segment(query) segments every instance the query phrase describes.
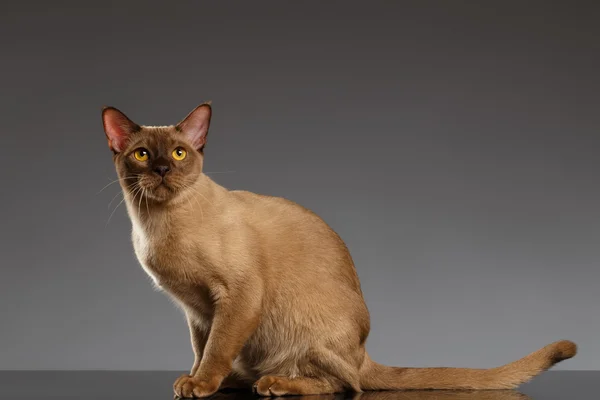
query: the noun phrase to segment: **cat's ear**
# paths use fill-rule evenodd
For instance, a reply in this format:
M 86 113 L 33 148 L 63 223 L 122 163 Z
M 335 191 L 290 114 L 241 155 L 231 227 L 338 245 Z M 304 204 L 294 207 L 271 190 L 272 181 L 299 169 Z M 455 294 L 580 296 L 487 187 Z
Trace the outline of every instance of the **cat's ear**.
M 181 122 L 176 125 L 176 129 L 185 134 L 187 138 L 195 149 L 200 150 L 205 146 L 209 128 L 212 110 L 211 109 L 211 102 L 206 102 L 197 107 L 184 118 Z
M 103 124 L 109 147 L 113 152 L 118 153 L 125 149 L 130 134 L 139 130 L 141 127 L 129 119 L 124 113 L 113 107 L 104 107 L 102 111 L 102 116 Z

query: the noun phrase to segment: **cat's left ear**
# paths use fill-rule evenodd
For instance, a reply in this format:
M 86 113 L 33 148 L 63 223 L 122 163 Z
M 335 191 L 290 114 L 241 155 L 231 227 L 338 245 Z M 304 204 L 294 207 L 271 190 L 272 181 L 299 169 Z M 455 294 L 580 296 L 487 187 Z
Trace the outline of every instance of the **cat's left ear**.
M 125 149 L 130 134 L 141 129 L 139 125 L 130 120 L 124 113 L 113 107 L 104 107 L 102 111 L 102 117 L 104 128 L 107 138 L 109 147 L 114 153 L 118 153 Z
M 180 122 L 176 125 L 176 129 L 185 134 L 187 138 L 195 149 L 200 150 L 205 146 L 210 123 L 212 110 L 211 109 L 211 101 L 200 105 L 191 112 Z

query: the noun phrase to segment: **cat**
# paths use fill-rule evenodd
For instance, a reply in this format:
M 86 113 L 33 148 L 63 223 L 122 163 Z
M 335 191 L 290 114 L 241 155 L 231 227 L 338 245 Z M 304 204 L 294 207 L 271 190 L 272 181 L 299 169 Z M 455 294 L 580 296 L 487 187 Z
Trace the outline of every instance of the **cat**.
M 176 397 L 207 397 L 222 388 L 248 388 L 263 396 L 323 394 L 350 391 L 409 389 L 504 389 L 518 386 L 560 361 L 573 357 L 577 349 L 575 343 L 565 340 L 550 344 L 514 362 L 487 370 L 460 368 L 403 368 L 380 365 L 371 359 L 365 349 L 370 319 L 353 261 L 342 239 L 316 214 L 289 200 L 237 190 L 230 191 L 216 183 L 203 172 L 204 155 L 212 112 L 211 103 L 202 103 L 175 126 L 140 126 L 114 107 L 104 107 L 102 121 L 132 225 L 132 240 L 135 253 L 141 265 L 154 282 L 180 305 L 187 319 L 195 361 L 189 373 L 178 378 L 173 386 Z

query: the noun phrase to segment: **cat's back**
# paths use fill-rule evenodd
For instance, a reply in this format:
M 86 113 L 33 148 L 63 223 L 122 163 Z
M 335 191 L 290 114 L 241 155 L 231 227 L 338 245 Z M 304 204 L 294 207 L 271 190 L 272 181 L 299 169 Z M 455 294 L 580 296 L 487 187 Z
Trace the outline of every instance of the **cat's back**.
M 321 234 L 338 236 L 330 226 L 320 217 L 315 213 L 301 205 L 288 199 L 281 197 L 259 194 L 247 191 L 239 190 L 229 192 L 236 200 L 238 211 L 242 219 L 248 222 L 262 227 L 278 234 L 282 234 L 291 228 L 297 233 L 302 233 L 303 228 L 310 230 L 311 236 Z
M 242 220 L 258 237 L 259 243 L 268 261 L 278 269 L 289 273 L 295 271 L 304 275 L 310 270 L 338 278 L 345 276 L 354 288 L 358 287 L 358 281 L 350 254 L 345 244 L 338 234 L 320 217 L 310 210 L 290 200 L 280 197 L 258 194 L 246 191 L 231 191 L 231 195 L 236 199 L 237 207 L 237 220 Z

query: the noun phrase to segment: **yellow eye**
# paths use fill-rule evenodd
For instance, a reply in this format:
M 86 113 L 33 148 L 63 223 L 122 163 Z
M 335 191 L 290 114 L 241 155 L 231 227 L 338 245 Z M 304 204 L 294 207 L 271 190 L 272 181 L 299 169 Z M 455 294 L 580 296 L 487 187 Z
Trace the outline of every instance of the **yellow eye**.
M 147 161 L 149 157 L 149 154 L 147 150 L 143 148 L 140 148 L 136 150 L 135 149 L 134 156 L 138 161 Z
M 186 159 L 185 158 L 187 154 L 186 150 L 185 150 L 182 148 L 176 148 L 172 153 L 173 158 L 176 160 L 180 161 L 184 159 Z

